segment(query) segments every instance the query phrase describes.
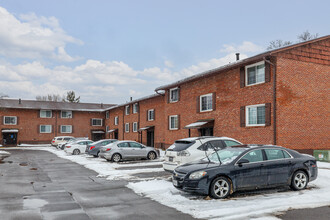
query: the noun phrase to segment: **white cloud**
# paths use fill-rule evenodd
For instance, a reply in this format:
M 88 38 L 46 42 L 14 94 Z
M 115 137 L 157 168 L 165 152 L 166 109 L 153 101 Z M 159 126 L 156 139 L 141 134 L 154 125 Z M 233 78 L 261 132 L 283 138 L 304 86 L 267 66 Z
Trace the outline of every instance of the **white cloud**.
M 220 52 L 231 53 L 255 53 L 264 51 L 264 48 L 253 43 L 248 41 L 244 41 L 241 45 L 231 44 L 227 44 L 223 45 L 224 48 L 220 50 Z
M 71 43 L 82 44 L 82 41 L 66 34 L 59 24 L 58 20 L 54 17 L 39 17 L 33 13 L 19 16 L 20 20 L 10 13 L 4 8 L 0 7 L 0 55 L 12 58 L 20 58 L 39 59 L 45 57 L 68 62 L 79 59 L 79 57 L 74 58 L 68 55 L 65 50 L 66 43 Z
M 164 62 L 165 66 L 169 68 L 173 68 L 174 66 L 174 65 L 171 61 L 167 60 L 165 61 Z

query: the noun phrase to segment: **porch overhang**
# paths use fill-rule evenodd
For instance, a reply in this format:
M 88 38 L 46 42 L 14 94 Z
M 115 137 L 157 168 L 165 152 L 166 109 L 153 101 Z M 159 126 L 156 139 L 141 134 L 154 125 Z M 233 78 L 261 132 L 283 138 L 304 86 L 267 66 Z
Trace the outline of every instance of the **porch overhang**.
M 214 123 L 214 119 L 201 119 L 203 120 L 199 120 L 193 123 L 189 124 L 184 127 L 184 129 L 200 129 L 202 128 L 213 127 Z
M 153 129 L 155 126 L 147 126 L 145 127 L 141 128 L 137 131 L 141 131 Z
M 93 134 L 104 134 L 106 132 L 102 131 L 92 131 Z
M 4 133 L 18 133 L 19 130 L 17 129 L 5 129 L 0 132 Z
M 107 133 L 112 133 L 118 130 L 119 129 L 114 129 L 107 131 Z

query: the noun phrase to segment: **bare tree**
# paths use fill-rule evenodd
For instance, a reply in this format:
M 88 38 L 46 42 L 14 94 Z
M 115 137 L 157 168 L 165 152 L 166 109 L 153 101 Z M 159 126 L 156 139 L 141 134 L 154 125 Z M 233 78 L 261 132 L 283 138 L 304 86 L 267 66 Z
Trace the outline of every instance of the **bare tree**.
M 67 93 L 66 100 L 62 100 L 65 101 L 77 103 L 81 102 L 80 101 L 80 96 L 76 98 L 75 93 L 74 91 L 68 91 Z
M 318 33 L 314 34 L 314 35 L 309 32 L 307 29 L 306 31 L 299 35 L 297 37 L 300 42 L 311 40 L 316 38 L 320 35 Z
M 0 93 L 0 99 L 8 97 L 6 98 L 10 97 L 8 95 L 1 92 Z
M 267 46 L 267 50 L 277 49 L 278 48 L 286 46 L 293 44 L 293 42 L 291 41 L 273 40 L 275 41 L 271 41 L 268 47 Z
M 42 96 L 40 95 L 36 96 L 36 100 L 39 101 L 48 101 L 59 102 L 64 100 L 65 99 L 64 95 L 62 98 L 59 94 L 47 94 L 49 95 L 44 96 L 46 95 Z

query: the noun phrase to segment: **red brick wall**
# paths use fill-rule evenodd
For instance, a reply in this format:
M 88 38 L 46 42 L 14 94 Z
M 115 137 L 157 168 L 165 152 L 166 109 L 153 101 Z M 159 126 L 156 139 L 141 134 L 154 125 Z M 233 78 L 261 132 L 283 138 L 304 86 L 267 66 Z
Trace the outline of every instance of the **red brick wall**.
M 133 115 L 133 104 L 129 104 L 130 108 L 129 115 L 126 115 L 124 110 L 124 122 L 123 127 L 124 125 L 123 134 L 123 139 L 125 140 L 129 140 L 138 141 L 138 132 L 133 132 L 133 122 L 139 122 L 139 113 L 134 113 Z M 125 124 L 128 123 L 129 123 L 129 132 L 125 132 Z M 122 108 L 125 110 L 125 107 Z
M 124 111 L 124 107 L 120 107 L 116 108 L 109 110 L 109 119 L 106 120 L 106 126 L 109 126 L 109 130 L 118 129 L 118 138 L 119 140 L 123 140 L 124 138 L 123 133 L 123 129 L 124 129 L 123 125 L 124 117 L 123 119 Z M 107 134 L 107 138 L 115 139 L 114 134 L 115 133 L 109 133 L 111 134 Z M 117 115 L 119 119 L 118 124 L 116 126 L 114 122 Z

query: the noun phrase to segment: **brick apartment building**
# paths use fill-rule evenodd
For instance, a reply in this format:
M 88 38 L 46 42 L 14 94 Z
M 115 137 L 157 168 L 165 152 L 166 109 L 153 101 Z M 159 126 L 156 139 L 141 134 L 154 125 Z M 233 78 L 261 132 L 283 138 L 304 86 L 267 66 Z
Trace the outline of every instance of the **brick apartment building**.
M 60 119 L 61 111 L 67 110 L 60 107 L 54 108 L 44 108 L 40 106 L 31 110 L 7 106 L 0 111 L 0 116 L 16 116 L 20 118 L 18 126 L 8 125 L 1 125 L 1 129 L 21 129 L 18 134 L 21 141 L 34 139 L 40 141 L 49 139 L 61 133 L 52 128 L 52 133 L 39 134 L 40 125 L 50 124 L 56 128 L 60 125 L 74 125 L 73 136 L 87 136 L 91 138 L 103 135 L 102 131 L 106 131 L 105 137 L 123 140 L 134 140 L 152 146 L 166 148 L 178 139 L 195 136 L 203 136 L 208 135 L 232 137 L 244 143 L 267 144 L 275 144 L 309 153 L 314 149 L 330 149 L 329 142 L 330 127 L 329 118 L 329 90 L 330 84 L 328 79 L 330 74 L 330 35 L 312 40 L 265 52 L 243 60 L 238 60 L 233 63 L 156 88 L 156 94 L 115 106 L 110 106 L 91 110 L 77 111 L 72 119 Z M 43 109 L 53 109 L 51 120 L 37 117 Z M 91 126 L 89 121 L 94 118 L 101 118 L 105 120 L 104 126 L 97 127 Z M 23 132 L 31 123 L 34 131 L 28 135 Z M 24 127 L 21 121 L 21 117 L 26 118 Z
M 105 117 L 104 110 L 114 105 L 110 105 L 81 103 L 53 102 L 41 101 L 5 99 L 0 99 L 0 144 L 8 146 L 24 143 L 49 143 L 52 138 L 56 136 L 64 136 L 87 137 L 93 140 L 97 140 L 105 137 L 104 122 Z

